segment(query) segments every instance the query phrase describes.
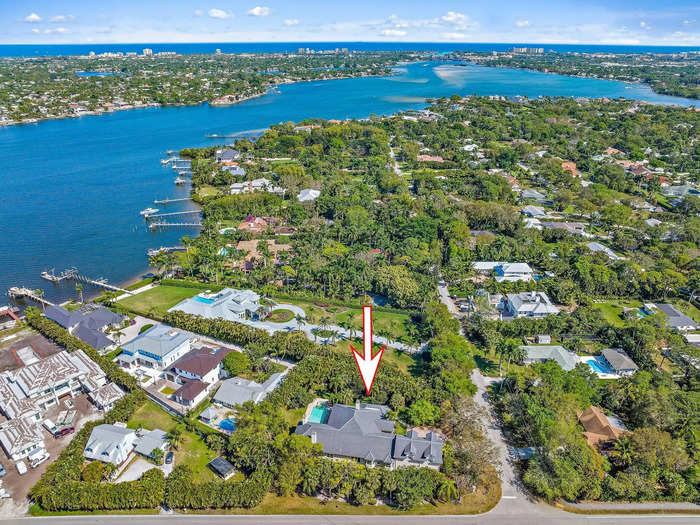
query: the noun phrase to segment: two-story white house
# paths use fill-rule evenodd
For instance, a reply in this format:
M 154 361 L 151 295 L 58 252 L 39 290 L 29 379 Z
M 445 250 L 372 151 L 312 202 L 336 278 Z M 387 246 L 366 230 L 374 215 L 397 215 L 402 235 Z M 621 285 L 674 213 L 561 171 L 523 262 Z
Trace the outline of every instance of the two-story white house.
M 559 313 L 559 309 L 552 303 L 545 292 L 539 292 L 533 291 L 531 292 L 526 292 L 507 294 L 504 300 L 503 309 L 503 317 L 517 317 L 540 318 Z
M 118 358 L 119 364 L 127 369 L 137 365 L 162 371 L 171 366 L 179 359 L 190 351 L 190 340 L 189 336 L 166 325 L 159 324 L 150 328 L 122 346 L 123 351 Z

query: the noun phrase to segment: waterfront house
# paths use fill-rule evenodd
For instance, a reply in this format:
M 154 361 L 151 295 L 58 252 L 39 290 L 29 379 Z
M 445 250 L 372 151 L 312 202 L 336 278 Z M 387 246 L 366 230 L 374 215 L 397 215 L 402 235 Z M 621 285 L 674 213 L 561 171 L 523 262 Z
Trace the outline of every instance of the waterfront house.
M 0 424 L 0 443 L 8 458 L 14 461 L 18 461 L 45 450 L 42 432 L 37 422 L 21 419 L 12 419 Z
M 336 404 L 330 408 L 317 406 L 313 408 L 295 430 L 295 434 L 308 436 L 312 442 L 322 444 L 324 455 L 340 458 L 353 458 L 370 465 L 382 464 L 394 468 L 401 466 L 426 466 L 438 469 L 443 461 L 443 440 L 434 432 L 429 432 L 424 436 L 420 436 L 416 430 L 410 430 L 404 435 L 394 434 L 395 422 L 387 418 L 389 407 L 383 405 L 358 403 L 355 406 Z M 322 417 L 318 417 L 317 411 L 323 412 Z
M 527 345 L 520 347 L 526 350 L 527 354 L 524 360 L 524 364 L 530 364 L 538 362 L 553 361 L 557 363 L 561 368 L 567 371 L 573 370 L 577 363 L 576 355 L 572 352 L 561 346 L 555 345 Z
M 540 318 L 559 313 L 559 309 L 552 303 L 545 292 L 530 291 L 526 292 L 506 294 L 503 309 L 503 317 L 517 317 Z
M 611 249 L 597 242 L 590 242 L 586 245 L 592 252 L 600 252 L 606 255 L 610 260 L 615 261 L 622 259 L 618 255 L 614 253 Z
M 601 355 L 613 371 L 616 374 L 620 376 L 629 376 L 635 373 L 639 369 L 635 362 L 632 360 L 624 350 L 617 348 L 609 348 L 601 350 Z
M 87 344 L 101 351 L 108 351 L 115 347 L 116 343 L 106 336 L 105 331 L 118 326 L 123 322 L 125 318 L 102 306 L 86 305 L 77 310 L 69 311 L 62 307 L 54 305 L 46 309 L 45 316 L 58 324 L 67 330 L 73 335 Z
M 258 191 L 279 194 L 281 195 L 285 193 L 285 189 L 274 185 L 273 182 L 266 178 L 260 178 L 248 181 L 237 183 L 230 184 L 230 194 L 237 194 L 252 193 Z
M 159 324 L 153 326 L 122 346 L 123 351 L 118 358 L 121 365 L 127 368 L 138 365 L 163 371 L 170 366 L 181 357 L 190 351 L 190 337 L 166 325 Z
M 237 161 L 241 156 L 240 152 L 235 149 L 231 148 L 224 148 L 216 151 L 215 155 L 215 159 L 217 163 L 221 163 L 232 162 Z
M 251 290 L 241 290 L 229 288 L 225 288 L 216 293 L 204 292 L 199 294 L 194 297 L 183 300 L 168 311 L 181 311 L 211 319 L 220 318 L 233 321 L 237 321 L 255 317 L 260 309 L 260 295 Z
M 113 424 L 101 424 L 94 427 L 87 441 L 83 454 L 86 459 L 101 461 L 106 463 L 110 463 L 118 467 L 125 463 L 130 457 L 135 447 L 138 438 L 136 433 L 133 429 L 128 429 L 124 423 L 117 423 Z
M 230 408 L 240 405 L 248 401 L 252 401 L 257 404 L 261 401 L 280 384 L 285 374 L 283 373 L 276 373 L 271 375 L 269 379 L 262 384 L 238 377 L 228 379 L 222 382 L 221 386 L 213 398 L 215 402 Z
M 584 429 L 584 436 L 591 447 L 599 449 L 603 449 L 615 441 L 624 433 L 624 429 L 613 425 L 606 415 L 597 407 L 591 406 L 578 415 L 578 419 Z

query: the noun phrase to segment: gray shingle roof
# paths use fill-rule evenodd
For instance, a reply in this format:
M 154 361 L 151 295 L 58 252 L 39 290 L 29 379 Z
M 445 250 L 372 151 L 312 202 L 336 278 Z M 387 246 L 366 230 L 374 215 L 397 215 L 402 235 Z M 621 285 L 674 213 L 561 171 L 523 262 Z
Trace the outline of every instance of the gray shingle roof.
M 656 307 L 668 316 L 666 323 L 667 327 L 672 328 L 684 328 L 689 327 L 692 329 L 698 329 L 700 326 L 691 318 L 677 309 L 677 308 L 670 304 L 656 304 Z
M 573 353 L 561 346 L 555 345 L 548 346 L 536 345 L 530 345 L 526 346 L 522 346 L 527 352 L 527 361 L 547 361 L 549 360 L 557 362 L 561 368 L 568 371 L 573 370 L 576 366 L 577 362 Z
M 624 350 L 616 348 L 608 348 L 602 350 L 601 353 L 606 360 L 615 371 L 634 370 L 638 370 L 638 366 L 633 361 Z

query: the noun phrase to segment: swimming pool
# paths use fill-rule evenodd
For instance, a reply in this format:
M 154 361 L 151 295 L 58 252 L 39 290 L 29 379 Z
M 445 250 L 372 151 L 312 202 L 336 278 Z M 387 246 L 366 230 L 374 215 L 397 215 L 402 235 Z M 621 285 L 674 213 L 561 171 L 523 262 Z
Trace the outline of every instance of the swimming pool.
M 205 298 L 198 295 L 193 298 L 196 301 L 207 304 L 210 304 L 214 302 L 214 299 L 206 298 Z
M 606 363 L 603 362 L 597 358 L 594 358 L 587 361 L 587 363 L 591 368 L 595 372 L 601 374 L 614 374 L 614 371 L 609 368 Z
M 231 418 L 227 418 L 229 419 L 224 419 L 220 421 L 218 426 L 222 430 L 228 431 L 231 432 L 235 431 L 235 420 Z
M 308 422 L 313 423 L 318 423 L 322 424 L 325 423 L 329 411 L 327 407 L 323 406 L 317 406 L 312 409 Z

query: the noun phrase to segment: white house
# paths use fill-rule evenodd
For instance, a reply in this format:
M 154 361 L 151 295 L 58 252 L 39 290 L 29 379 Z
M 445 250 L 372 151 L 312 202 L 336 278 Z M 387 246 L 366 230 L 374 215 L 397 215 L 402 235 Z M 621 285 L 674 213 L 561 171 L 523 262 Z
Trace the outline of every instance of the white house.
M 133 451 L 137 441 L 137 436 L 135 431 L 127 428 L 122 422 L 115 424 L 102 424 L 95 427 L 89 437 L 84 450 L 84 457 L 89 460 L 97 460 L 107 463 L 111 463 L 116 466 L 122 465 L 130 456 Z
M 214 401 L 228 407 L 232 407 L 243 404 L 247 401 L 252 401 L 258 403 L 263 400 L 266 396 L 280 384 L 285 374 L 283 373 L 275 373 L 263 384 L 237 377 L 226 380 L 222 382 L 221 386 L 214 396 Z
M 534 277 L 534 270 L 526 263 L 514 263 L 490 261 L 478 261 L 471 264 L 474 270 L 482 274 L 493 275 L 496 282 L 511 281 L 531 281 Z
M 278 194 L 284 194 L 285 189 L 274 185 L 269 179 L 263 178 L 253 179 L 255 180 L 238 183 L 234 183 L 230 185 L 230 193 L 235 194 L 250 193 L 260 191 Z
M 190 337 L 166 325 L 159 324 L 150 328 L 122 346 L 123 351 L 118 358 L 121 365 L 129 368 L 135 363 L 145 367 L 163 370 L 170 366 L 181 357 L 190 351 Z
M 220 318 L 233 321 L 237 321 L 253 317 L 260 308 L 260 295 L 251 290 L 241 290 L 229 288 L 224 288 L 220 292 L 212 293 L 201 293 L 194 297 L 183 300 L 168 311 L 181 311 L 211 319 Z
M 536 218 L 541 218 L 546 217 L 546 213 L 543 207 L 539 206 L 529 205 L 522 208 L 521 214 L 527 217 Z
M 504 303 L 504 316 L 515 317 L 541 318 L 550 315 L 559 313 L 559 309 L 551 302 L 546 293 L 533 291 L 531 292 L 524 292 L 511 294 L 507 294 Z
M 88 397 L 99 410 L 107 412 L 114 408 L 114 404 L 125 395 L 124 391 L 116 384 L 110 382 L 92 392 L 89 393 Z
M 44 449 L 44 445 L 42 433 L 38 424 L 24 419 L 13 419 L 0 424 L 0 444 L 7 455 L 12 460 L 17 461 Z

